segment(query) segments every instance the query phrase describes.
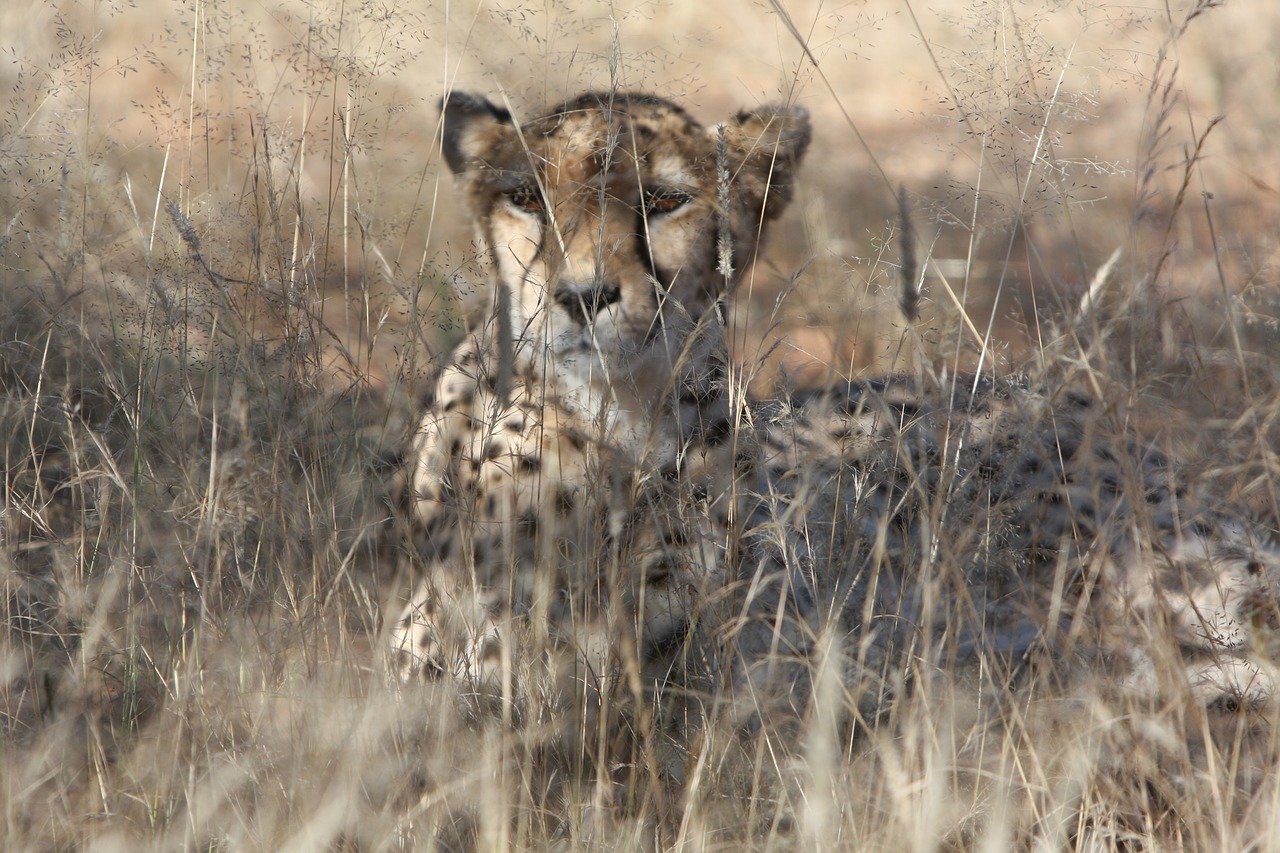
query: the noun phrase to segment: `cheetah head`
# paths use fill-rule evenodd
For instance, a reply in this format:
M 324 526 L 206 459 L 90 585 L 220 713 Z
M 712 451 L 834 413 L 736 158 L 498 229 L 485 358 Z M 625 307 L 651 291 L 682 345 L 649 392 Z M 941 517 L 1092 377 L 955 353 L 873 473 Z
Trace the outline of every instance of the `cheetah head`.
M 811 137 L 808 116 L 802 108 L 777 106 L 741 113 L 723 124 L 705 129 L 675 103 L 643 94 L 589 93 L 523 124 L 485 99 L 455 91 L 443 101 L 443 155 L 460 183 L 498 284 L 508 290 L 517 368 L 553 374 L 562 381 L 590 382 L 599 376 L 669 382 L 701 371 L 699 345 L 704 354 L 721 345 L 718 303 L 754 258 L 764 225 L 779 215 L 791 198 L 794 173 Z

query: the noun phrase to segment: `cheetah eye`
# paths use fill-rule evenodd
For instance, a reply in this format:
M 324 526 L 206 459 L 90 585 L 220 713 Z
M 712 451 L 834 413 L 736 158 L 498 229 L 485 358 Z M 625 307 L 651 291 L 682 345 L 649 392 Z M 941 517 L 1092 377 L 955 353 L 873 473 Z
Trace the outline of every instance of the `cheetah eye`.
M 540 214 L 546 211 L 546 204 L 536 188 L 525 185 L 505 194 L 508 202 L 519 210 L 527 213 Z
M 644 211 L 646 215 L 660 215 L 672 213 L 693 201 L 693 196 L 682 191 L 666 189 L 662 190 L 646 191 L 644 195 Z

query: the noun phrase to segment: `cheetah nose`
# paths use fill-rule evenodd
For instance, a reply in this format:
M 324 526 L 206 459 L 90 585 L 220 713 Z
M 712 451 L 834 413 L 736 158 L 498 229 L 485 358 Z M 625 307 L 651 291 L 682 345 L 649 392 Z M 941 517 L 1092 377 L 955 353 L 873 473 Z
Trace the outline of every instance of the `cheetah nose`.
M 554 299 L 568 314 L 570 319 L 583 327 L 596 315 L 609 305 L 619 302 L 621 298 L 620 288 L 617 284 L 596 282 L 583 284 L 577 283 L 561 283 L 556 287 Z

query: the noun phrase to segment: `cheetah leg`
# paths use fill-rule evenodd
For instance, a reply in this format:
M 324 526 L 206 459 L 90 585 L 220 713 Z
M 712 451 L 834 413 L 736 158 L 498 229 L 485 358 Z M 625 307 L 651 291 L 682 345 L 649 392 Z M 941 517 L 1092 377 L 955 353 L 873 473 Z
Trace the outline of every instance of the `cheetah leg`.
M 495 689 L 503 683 L 505 645 L 498 619 L 498 596 L 493 592 L 469 590 L 465 587 L 442 589 L 428 578 L 418 585 L 396 623 L 390 639 L 393 669 L 402 681 L 433 680 L 448 676 L 471 688 Z

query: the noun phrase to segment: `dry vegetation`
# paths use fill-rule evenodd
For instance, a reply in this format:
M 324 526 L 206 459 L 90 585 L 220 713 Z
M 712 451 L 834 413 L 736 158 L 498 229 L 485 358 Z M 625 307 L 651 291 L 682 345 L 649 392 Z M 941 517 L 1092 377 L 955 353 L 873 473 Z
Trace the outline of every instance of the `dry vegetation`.
M 819 712 L 787 743 L 712 729 L 677 751 L 684 785 L 604 811 L 602 786 L 550 754 L 535 732 L 476 723 L 438 691 L 393 689 L 381 658 L 383 615 L 403 589 L 388 483 L 420 383 L 470 304 L 469 237 L 439 164 L 435 100 L 452 85 L 507 98 L 518 112 L 591 87 L 643 88 L 676 97 L 708 121 L 744 105 L 794 97 L 809 106 L 819 128 L 795 207 L 736 306 L 737 353 L 758 387 L 894 368 L 1071 371 L 1129 399 L 1138 432 L 1187 461 L 1187 472 L 1277 526 L 1280 300 L 1275 268 L 1280 164 L 1274 150 L 1280 14 L 1262 4 L 985 2 L 888 4 L 506 3 L 99 2 L 50 0 L 0 9 L 0 214 L 0 435 L 4 440 L 0 564 L 6 632 L 0 638 L 0 846 L 7 850 L 358 850 L 685 847 L 692 849 L 1275 849 L 1280 810 L 1274 706 L 1201 709 L 1192 702 L 1128 703 L 1102 680 L 1063 696 L 1040 684 L 992 702 L 1000 677 L 922 679 L 882 721 L 851 734 Z M 925 273 L 921 320 L 908 325 L 897 309 L 895 184 L 906 186 Z M 1119 249 L 1107 279 L 1094 272 Z

